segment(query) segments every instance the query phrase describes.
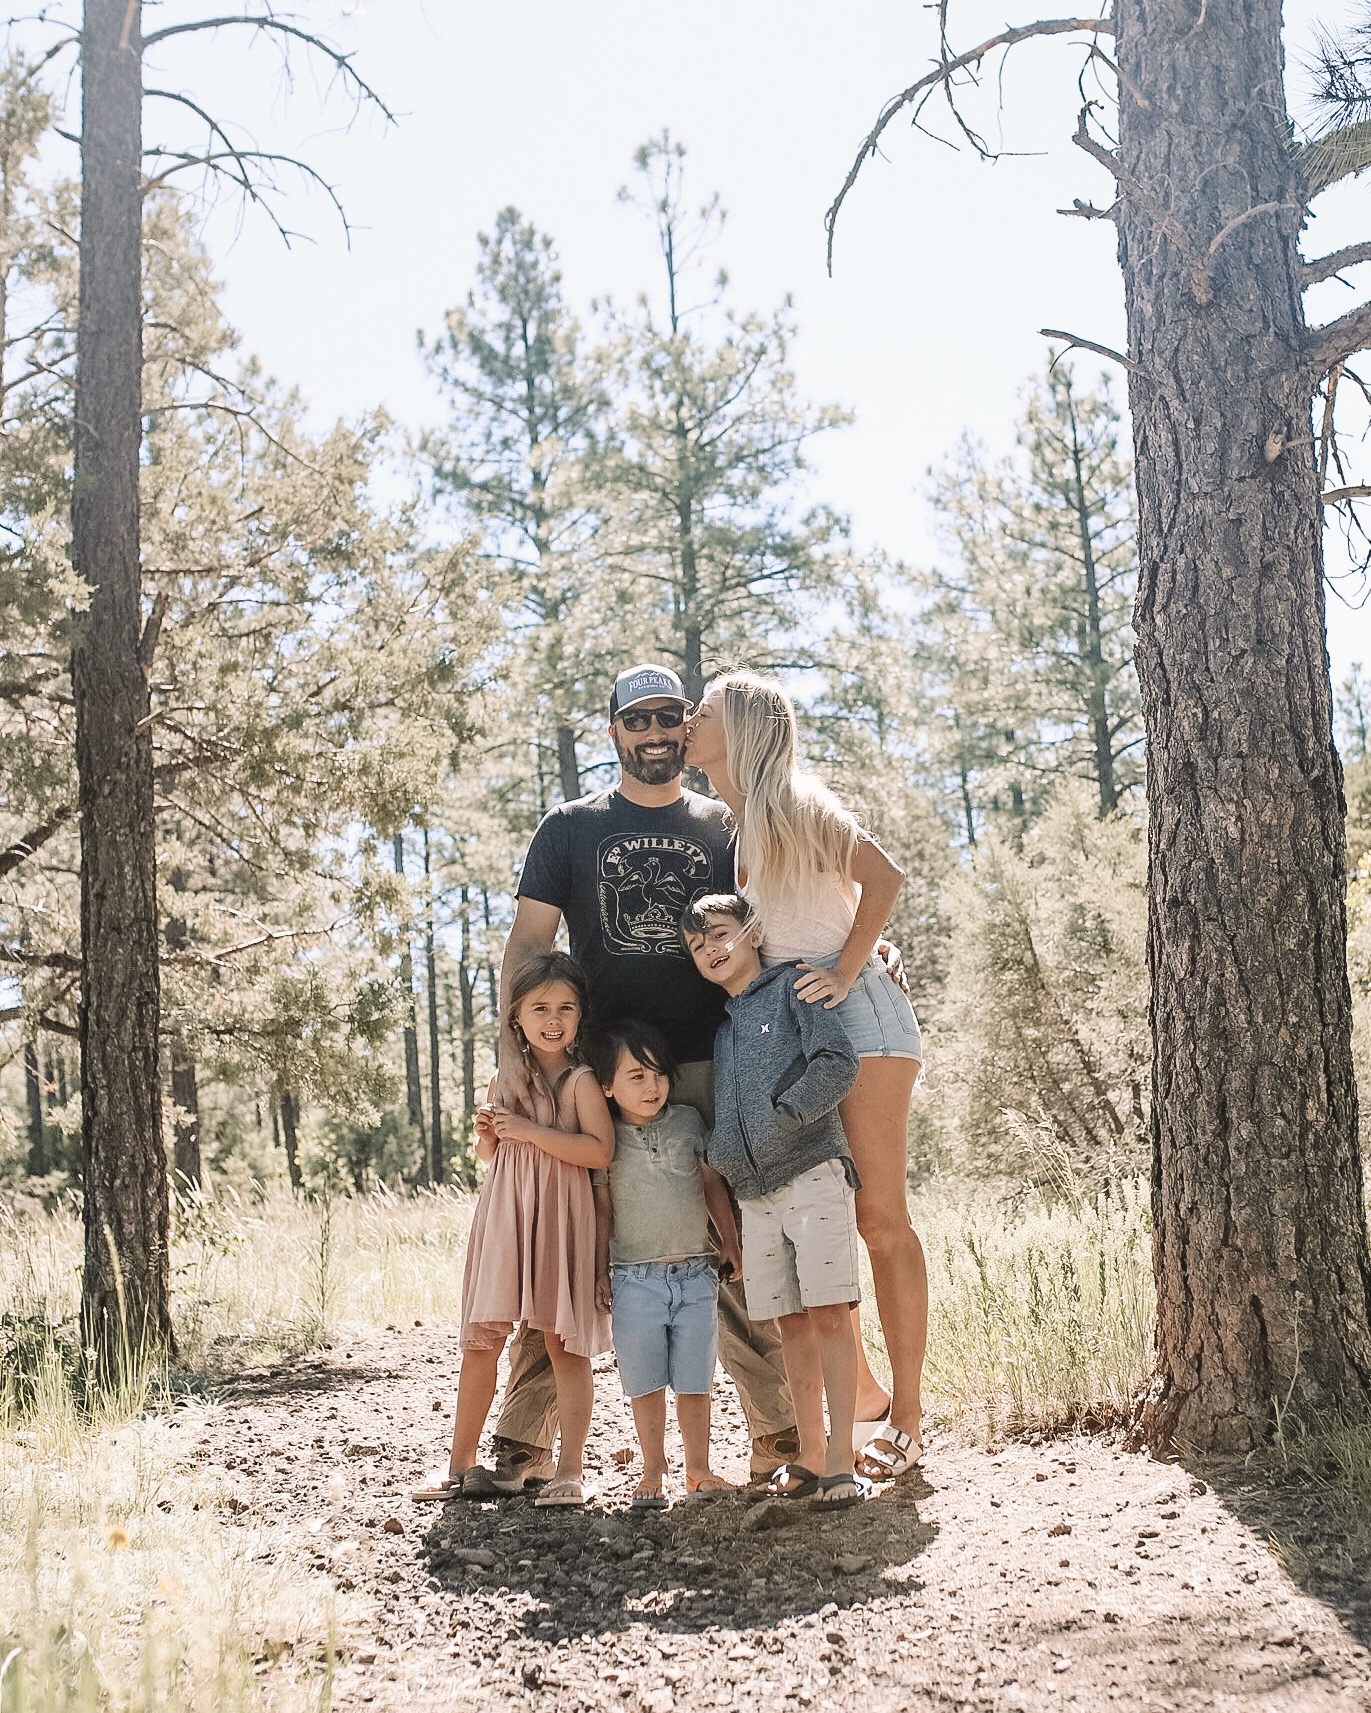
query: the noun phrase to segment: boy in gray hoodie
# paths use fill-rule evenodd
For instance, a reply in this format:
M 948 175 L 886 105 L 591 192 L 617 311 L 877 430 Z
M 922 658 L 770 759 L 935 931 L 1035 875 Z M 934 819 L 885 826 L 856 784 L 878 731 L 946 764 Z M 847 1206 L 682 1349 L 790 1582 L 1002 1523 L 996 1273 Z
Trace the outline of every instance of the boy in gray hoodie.
M 850 1310 L 860 1298 L 854 1192 L 857 1176 L 836 1108 L 855 1082 L 859 1061 L 835 1012 L 802 1000 L 795 994 L 796 966 L 787 962 L 763 969 L 759 952 L 761 934 L 744 899 L 728 893 L 700 897 L 684 914 L 680 931 L 699 972 L 728 993 L 725 1019 L 715 1038 L 716 1116 L 706 1159 L 728 1182 L 741 1204 L 744 1289 L 750 1317 L 777 1319 L 800 1440 L 800 1461 L 778 1471 L 767 1491 L 782 1497 L 808 1497 L 814 1507 L 844 1508 L 865 1496 L 853 1472 L 852 1435 L 856 1386 L 856 1352 Z M 823 1428 L 826 1395 L 830 1432 Z

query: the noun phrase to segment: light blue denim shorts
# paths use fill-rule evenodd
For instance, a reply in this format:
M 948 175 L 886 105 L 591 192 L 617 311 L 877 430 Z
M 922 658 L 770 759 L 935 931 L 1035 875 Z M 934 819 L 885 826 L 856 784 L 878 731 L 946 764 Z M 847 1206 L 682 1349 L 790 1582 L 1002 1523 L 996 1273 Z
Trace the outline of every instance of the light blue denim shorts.
M 718 1273 L 712 1256 L 681 1261 L 615 1265 L 611 1266 L 613 1338 L 623 1390 L 632 1399 L 670 1387 L 677 1394 L 710 1393 L 717 1356 L 717 1315 Z
M 889 976 L 880 960 L 873 954 L 854 982 L 846 998 L 834 1009 L 848 1034 L 854 1050 L 859 1057 L 892 1057 L 922 1060 L 923 1054 L 920 1029 L 908 996 Z M 835 965 L 839 954 L 803 960 L 815 966 L 830 969 Z

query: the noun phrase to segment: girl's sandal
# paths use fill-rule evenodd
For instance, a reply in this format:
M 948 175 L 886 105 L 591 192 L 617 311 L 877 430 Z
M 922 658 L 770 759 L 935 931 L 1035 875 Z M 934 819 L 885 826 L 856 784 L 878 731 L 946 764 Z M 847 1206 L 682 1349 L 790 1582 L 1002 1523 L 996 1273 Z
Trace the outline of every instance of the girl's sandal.
M 818 1477 L 818 1490 L 809 1500 L 809 1508 L 819 1510 L 850 1508 L 864 1501 L 868 1495 L 870 1484 L 862 1477 L 847 1472 Z
M 573 1477 L 560 1477 L 549 1481 L 533 1500 L 534 1506 L 540 1508 L 567 1508 L 584 1506 L 587 1497 L 581 1480 Z
M 665 1479 L 660 1477 L 652 1478 L 644 1476 L 630 1501 L 630 1509 L 640 1512 L 666 1510 L 670 1508 L 670 1500 Z
M 912 1435 L 900 1429 L 886 1426 L 863 1445 L 857 1455 L 859 1473 L 871 1479 L 884 1481 L 893 1479 L 908 1472 L 919 1464 L 923 1456 L 923 1444 Z
M 736 1491 L 734 1487 L 720 1476 L 710 1474 L 696 1481 L 688 1477 L 686 1490 L 682 1497 L 682 1503 L 688 1503 L 710 1501 L 723 1497 Z

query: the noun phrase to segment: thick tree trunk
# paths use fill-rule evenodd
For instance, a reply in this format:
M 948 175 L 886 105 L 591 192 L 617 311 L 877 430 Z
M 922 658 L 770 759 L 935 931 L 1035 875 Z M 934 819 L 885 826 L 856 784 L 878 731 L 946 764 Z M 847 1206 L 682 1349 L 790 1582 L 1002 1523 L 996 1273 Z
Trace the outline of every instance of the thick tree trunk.
M 162 1137 L 158 1047 L 160 1000 L 149 689 L 140 653 L 141 622 L 138 489 L 141 434 L 141 41 L 139 0 L 86 0 L 82 39 L 82 194 L 72 556 L 93 597 L 79 628 L 72 664 L 81 823 L 82 1056 L 85 1237 L 82 1309 L 84 1336 L 107 1367 L 123 1347 L 170 1342 L 167 1171 Z
M 34 1176 L 42 1176 L 47 1172 L 40 1068 L 36 1044 L 31 1041 L 24 1043 L 23 1056 L 25 1076 L 29 1139 L 28 1173 Z
M 429 829 L 424 827 L 423 846 L 425 884 L 425 947 L 430 1086 L 431 1146 L 430 1180 L 434 1183 L 441 1183 L 445 1176 L 440 1073 L 441 1068 L 436 960 L 435 915 Z
M 1332 736 L 1310 390 L 1293 363 L 1303 325 L 1296 246 L 1301 202 L 1282 97 L 1279 0 L 1117 0 L 1121 96 L 1119 246 L 1126 288 L 1139 510 L 1138 659 L 1148 746 L 1155 1252 L 1159 1300 L 1157 1367 L 1140 1426 L 1154 1450 L 1244 1451 L 1267 1436 L 1277 1410 L 1365 1409 L 1371 1377 L 1371 1303 L 1345 959 L 1343 792 Z

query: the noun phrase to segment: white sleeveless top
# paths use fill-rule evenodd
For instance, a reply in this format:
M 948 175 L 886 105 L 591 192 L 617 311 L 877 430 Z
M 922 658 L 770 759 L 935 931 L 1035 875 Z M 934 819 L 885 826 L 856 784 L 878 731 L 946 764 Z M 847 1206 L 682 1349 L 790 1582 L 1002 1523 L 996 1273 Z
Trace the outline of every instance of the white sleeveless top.
M 807 899 L 775 905 L 763 920 L 762 962 L 767 965 L 788 961 L 806 961 L 833 956 L 841 950 L 853 925 L 861 888 L 835 871 L 826 871 L 818 875 Z M 743 897 L 755 907 L 755 893 L 745 883 L 739 887 Z

